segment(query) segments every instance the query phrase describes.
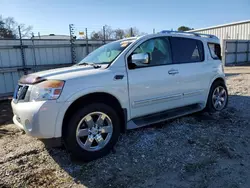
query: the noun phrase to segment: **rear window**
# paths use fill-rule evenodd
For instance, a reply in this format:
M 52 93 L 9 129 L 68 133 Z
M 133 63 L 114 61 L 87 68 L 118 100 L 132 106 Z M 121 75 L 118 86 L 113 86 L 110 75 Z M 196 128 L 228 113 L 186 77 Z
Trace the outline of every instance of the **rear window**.
M 199 40 L 186 38 L 178 37 L 171 37 L 170 40 L 171 41 L 172 53 L 173 63 L 185 63 L 200 62 L 204 61 L 204 52 L 203 43 Z
M 220 44 L 212 43 L 208 43 L 209 50 L 212 58 L 215 59 L 221 59 L 221 49 Z

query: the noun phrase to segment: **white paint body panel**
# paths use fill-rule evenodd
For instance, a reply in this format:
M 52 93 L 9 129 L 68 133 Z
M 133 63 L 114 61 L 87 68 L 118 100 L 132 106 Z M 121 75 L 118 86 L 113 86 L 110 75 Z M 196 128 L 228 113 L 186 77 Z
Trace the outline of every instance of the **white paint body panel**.
M 158 66 L 138 69 L 128 70 L 128 80 L 129 90 L 131 105 L 131 118 L 139 117 L 140 116 L 158 112 L 169 109 L 177 107 L 182 105 L 183 101 L 182 100 L 182 96 L 178 89 L 180 86 L 177 75 L 170 75 L 166 72 L 171 69 L 172 65 L 165 65 L 161 66 Z
M 29 132 L 30 135 L 41 138 L 46 138 L 61 137 L 62 131 L 62 125 L 64 116 L 67 110 L 74 101 L 85 95 L 97 92 L 102 92 L 110 94 L 116 98 L 124 109 L 127 109 L 127 122 L 133 118 L 174 108 L 196 103 L 200 103 L 205 107 L 209 90 L 213 81 L 219 77 L 224 79 L 224 75 L 220 61 L 216 61 L 209 57 L 206 42 L 211 41 L 218 42 L 218 40 L 198 37 L 177 35 L 176 36 L 199 39 L 204 42 L 205 61 L 198 63 L 178 64 L 157 66 L 153 67 L 130 70 L 127 67 L 127 57 L 139 44 L 151 38 L 163 36 L 173 36 L 168 34 L 157 34 L 140 37 L 121 53 L 109 67 L 106 66 L 96 69 L 91 66 L 78 66 L 52 70 L 35 73 L 35 75 L 41 76 L 50 79 L 54 79 L 65 80 L 65 84 L 61 95 L 57 101 L 36 102 L 20 103 L 12 103 L 12 107 L 14 112 L 23 119 L 27 119 L 38 127 L 40 133 L 36 133 Z M 179 74 L 169 76 L 168 71 L 171 69 L 178 69 Z M 23 128 L 27 132 L 23 121 L 19 122 L 15 121 L 18 126 Z M 119 80 L 114 79 L 114 75 L 124 75 L 123 79 Z M 46 111 L 42 111 L 44 104 L 46 108 L 51 108 Z M 34 117 L 40 117 L 38 122 Z M 30 105 L 29 110 L 26 104 Z

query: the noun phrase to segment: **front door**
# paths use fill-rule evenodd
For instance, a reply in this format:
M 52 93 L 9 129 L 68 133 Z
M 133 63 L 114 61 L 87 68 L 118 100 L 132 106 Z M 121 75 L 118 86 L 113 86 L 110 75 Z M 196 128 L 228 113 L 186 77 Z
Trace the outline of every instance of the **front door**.
M 179 92 L 178 70 L 178 65 L 172 64 L 172 60 L 171 56 L 169 40 L 167 37 L 160 37 L 147 40 L 138 45 L 128 57 L 128 64 L 131 63 L 132 64 L 131 56 L 134 54 L 141 54 L 141 53 L 149 55 L 149 62 L 146 64 L 138 64 L 131 66 L 128 65 L 128 79 L 130 102 L 130 117 L 133 118 L 162 111 L 173 108 L 181 106 L 182 93 Z

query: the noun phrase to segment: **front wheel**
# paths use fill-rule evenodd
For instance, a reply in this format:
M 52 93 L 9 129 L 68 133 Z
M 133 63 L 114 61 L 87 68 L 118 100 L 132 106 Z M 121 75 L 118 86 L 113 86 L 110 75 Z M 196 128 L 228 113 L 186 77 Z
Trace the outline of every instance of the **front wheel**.
M 78 158 L 84 161 L 90 161 L 96 159 L 105 155 L 109 153 L 116 143 L 118 139 L 120 132 L 120 121 L 119 117 L 112 107 L 102 103 L 95 103 L 93 104 L 87 105 L 83 108 L 78 110 L 73 116 L 70 120 L 67 126 L 67 130 L 64 136 L 65 144 L 67 149 L 71 152 L 73 156 Z
M 221 81 L 218 81 L 212 84 L 207 101 L 206 111 L 207 110 L 209 112 L 214 112 L 224 110 L 222 109 L 226 108 L 228 101 L 228 93 L 225 83 Z

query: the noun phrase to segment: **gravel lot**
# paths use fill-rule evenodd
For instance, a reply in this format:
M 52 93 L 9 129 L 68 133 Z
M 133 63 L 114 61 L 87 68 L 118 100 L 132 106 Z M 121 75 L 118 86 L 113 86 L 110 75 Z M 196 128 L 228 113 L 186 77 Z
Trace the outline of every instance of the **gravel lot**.
M 226 68 L 227 78 L 227 84 L 230 96 L 228 108 L 222 112 L 213 115 L 205 114 L 196 114 L 177 119 L 161 124 L 153 125 L 146 128 L 130 131 L 122 135 L 119 142 L 114 149 L 112 153 L 105 157 L 98 160 L 87 163 L 71 160 L 64 148 L 58 148 L 50 149 L 46 148 L 42 142 L 24 134 L 13 125 L 11 120 L 12 116 L 10 106 L 10 101 L 0 102 L 0 187 L 93 187 L 97 188 L 102 187 L 170 187 L 174 188 L 181 187 L 199 188 L 202 187 L 228 187 L 232 188 L 245 187 L 250 187 L 250 129 L 249 125 L 250 117 L 250 67 L 234 67 L 230 68 Z

